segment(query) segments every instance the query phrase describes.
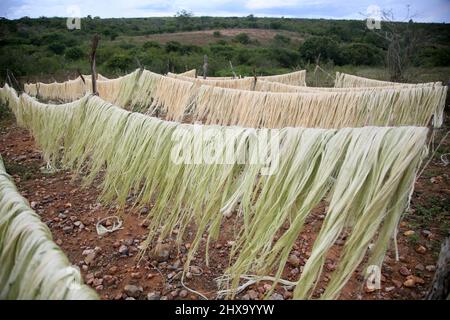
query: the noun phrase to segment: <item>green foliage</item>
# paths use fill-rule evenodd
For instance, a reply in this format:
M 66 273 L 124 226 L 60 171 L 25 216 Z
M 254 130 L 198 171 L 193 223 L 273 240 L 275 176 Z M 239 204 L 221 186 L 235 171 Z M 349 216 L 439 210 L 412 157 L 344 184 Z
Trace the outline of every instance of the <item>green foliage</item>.
M 382 50 L 378 48 L 373 45 L 361 43 L 352 43 L 340 46 L 340 53 L 341 57 L 340 62 L 341 64 L 360 65 L 376 65 L 383 61 L 383 55 Z
M 73 47 L 66 50 L 65 55 L 67 59 L 75 61 L 84 58 L 86 55 L 84 51 L 81 48 L 77 47 Z
M 64 44 L 58 43 L 53 43 L 48 46 L 48 48 L 49 50 L 56 54 L 60 55 L 64 53 L 65 49 L 65 48 Z
M 161 46 L 158 42 L 154 41 L 148 41 L 144 43 L 143 46 L 144 49 L 157 48 L 161 48 Z
M 87 56 L 93 34 L 101 34 L 97 57 L 97 69 L 106 75 L 114 76 L 124 70 L 131 70 L 137 66 L 134 57 L 138 57 L 143 65 L 157 72 L 182 71 L 191 68 L 200 69 L 203 62 L 203 54 L 208 54 L 210 67 L 209 74 L 213 76 L 229 72 L 229 60 L 237 68 L 250 71 L 245 75 L 252 74 L 253 68 L 269 70 L 289 69 L 314 63 L 320 53 L 320 62 L 322 66 L 329 61 L 334 65 L 362 65 L 379 66 L 384 64 L 388 45 L 387 41 L 367 28 L 363 21 L 342 20 L 269 18 L 260 18 L 251 15 L 247 17 L 194 17 L 190 12 L 182 11 L 174 17 L 111 19 L 102 19 L 94 17 L 82 18 L 82 30 L 67 30 L 65 18 L 23 18 L 16 20 L 0 19 L 0 65 L 9 67 L 18 76 L 32 76 L 80 69 L 89 72 L 89 63 Z M 420 67 L 450 66 L 450 24 L 429 24 L 415 23 L 414 25 L 426 39 L 417 50 L 412 60 L 413 66 Z M 164 45 L 146 37 L 155 34 L 186 31 L 191 30 L 217 30 L 211 35 L 205 33 L 205 37 L 210 37 L 210 44 L 199 47 L 186 36 L 186 41 L 170 42 Z M 261 43 L 245 34 L 239 34 L 231 39 L 217 29 L 233 29 L 251 28 L 281 30 L 271 39 L 260 39 Z M 288 36 L 286 31 L 298 33 L 298 37 Z M 0 69 L 0 76 L 4 76 L 4 69 Z M 298 39 L 306 39 L 299 45 Z M 55 60 L 50 62 L 46 57 Z
M 314 63 L 318 57 L 322 61 L 332 60 L 336 63 L 340 63 L 339 51 L 339 47 L 337 42 L 333 39 L 329 37 L 321 37 L 315 36 L 307 39 L 300 47 L 300 55 L 303 59 L 309 63 Z
M 240 33 L 234 37 L 234 40 L 239 43 L 244 44 L 246 44 L 245 45 L 250 43 L 250 38 L 247 33 Z
M 291 38 L 283 35 L 282 34 L 278 34 L 274 36 L 274 41 L 276 45 L 289 45 L 291 42 Z
M 133 61 L 132 57 L 125 54 L 117 54 L 113 56 L 107 61 L 107 65 L 110 69 L 115 70 L 125 71 L 129 70 L 131 65 L 132 65 Z

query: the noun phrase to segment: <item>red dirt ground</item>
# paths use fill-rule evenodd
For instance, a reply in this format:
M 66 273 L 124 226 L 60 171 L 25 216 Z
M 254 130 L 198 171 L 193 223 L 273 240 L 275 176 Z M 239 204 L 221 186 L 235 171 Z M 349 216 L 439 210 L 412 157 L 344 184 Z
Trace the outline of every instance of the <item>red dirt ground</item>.
M 199 299 L 198 295 L 185 290 L 179 279 L 189 243 L 189 236 L 178 250 L 174 244 L 168 243 L 163 249 L 170 251 L 170 256 L 158 257 L 147 255 L 138 263 L 137 256 L 140 245 L 147 235 L 144 219 L 145 212 L 136 212 L 130 205 L 121 213 L 124 228 L 104 236 L 98 236 L 95 227 L 98 220 L 104 217 L 117 214 L 117 208 L 101 205 L 97 200 L 99 192 L 94 186 L 82 188 L 79 179 L 69 172 L 61 171 L 50 174 L 40 172 L 44 165 L 41 155 L 28 131 L 17 127 L 12 120 L 0 121 L 0 153 L 3 157 L 8 172 L 12 175 L 19 190 L 49 227 L 55 240 L 67 255 L 73 264 L 79 266 L 86 282 L 94 288 L 102 299 L 146 299 L 149 293 L 155 292 L 163 299 Z M 357 270 L 342 292 L 340 299 L 422 299 L 430 286 L 441 243 L 448 233 L 450 224 L 449 209 L 450 182 L 448 168 L 437 156 L 418 180 L 412 200 L 412 213 L 406 214 L 401 224 L 398 237 L 400 261 L 396 262 L 394 251 L 389 251 L 382 269 L 382 289 L 366 293 L 362 280 L 361 270 Z M 191 275 L 184 281 L 185 285 L 202 293 L 211 299 L 216 297 L 217 286 L 214 279 L 221 275 L 226 266 L 232 231 L 229 226 L 221 234 L 220 238 L 210 249 L 210 267 L 205 266 L 204 247 L 197 255 L 192 264 Z M 324 206 L 316 209 L 307 221 L 306 230 L 300 235 L 292 252 L 299 260 L 287 264 L 282 278 L 293 281 L 298 279 L 302 266 L 309 255 L 312 243 L 324 217 Z M 345 239 L 344 235 L 334 247 L 333 252 L 327 259 L 321 281 L 315 293 L 315 298 L 320 295 L 331 271 L 335 268 L 335 258 Z M 237 297 L 247 299 L 260 299 L 271 285 L 262 282 L 242 292 Z M 276 287 L 277 298 L 291 299 L 292 289 L 280 285 Z M 449 152 L 450 143 L 448 138 L 443 144 L 445 152 Z M 125 290 L 126 285 L 137 285 L 137 290 Z M 416 275 L 415 282 L 406 280 Z

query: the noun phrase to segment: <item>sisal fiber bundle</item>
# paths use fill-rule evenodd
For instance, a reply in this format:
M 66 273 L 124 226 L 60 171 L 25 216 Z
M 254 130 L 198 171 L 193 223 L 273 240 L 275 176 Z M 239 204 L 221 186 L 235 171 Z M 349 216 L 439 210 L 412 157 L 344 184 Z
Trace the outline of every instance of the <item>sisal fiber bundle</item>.
M 29 207 L 28 203 L 15 188 L 12 178 L 6 172 L 0 156 L 0 287 L 0 299 L 17 300 L 21 299 L 30 300 L 76 300 L 97 299 L 98 297 L 94 290 L 83 284 L 80 272 L 72 266 L 65 255 L 57 245 L 53 242 L 51 233 L 47 226 L 41 221 L 39 216 Z
M 290 85 L 299 86 L 306 86 L 306 70 L 298 70 L 300 71 L 295 71 L 290 73 L 278 75 L 268 76 L 258 76 L 257 78 L 261 80 L 272 82 L 276 82 Z
M 414 125 L 427 126 L 434 114 L 434 125 L 439 128 L 442 124 L 447 87 L 437 87 L 433 86 L 410 88 L 394 88 L 366 90 L 331 92 L 300 92 L 284 93 L 235 90 L 208 86 L 202 86 L 195 100 L 194 106 L 193 121 L 202 121 L 207 124 L 236 125 L 251 127 L 278 128 L 292 126 L 330 128 L 359 127 L 368 125 L 385 126 Z
M 47 158 L 56 161 L 86 177 L 87 184 L 101 171 L 102 200 L 124 206 L 132 193 L 137 206 L 154 203 L 148 217 L 150 224 L 147 245 L 164 240 L 177 229 L 177 242 L 182 241 L 190 224 L 195 225 L 194 236 L 185 267 L 186 271 L 206 233 L 208 246 L 218 238 L 223 225 L 233 223 L 235 241 L 231 250 L 230 264 L 223 278 L 222 286 L 231 289 L 237 289 L 242 274 L 267 275 L 273 273 L 279 279 L 290 252 L 307 219 L 320 202 L 328 203 L 326 215 L 300 278 L 295 284 L 294 299 L 310 298 L 321 275 L 326 256 L 342 231 L 347 231 L 348 235 L 322 298 L 327 299 L 337 298 L 341 289 L 366 256 L 370 265 L 380 266 L 414 185 L 415 175 L 426 150 L 427 127 L 374 127 L 331 129 L 306 128 L 261 129 L 183 124 L 161 120 L 119 108 L 95 96 L 88 96 L 74 105 L 42 105 L 33 99 L 19 101 L 27 103 L 26 109 L 32 109 L 24 119 L 24 125 L 32 131 Z M 247 161 L 225 161 L 230 149 Z M 271 148 L 258 148 L 260 135 Z M 62 125 L 58 123 L 61 111 L 66 114 L 66 122 Z M 175 161 L 181 154 L 194 162 Z M 48 130 L 37 122 L 43 122 L 58 129 Z M 45 140 L 55 141 L 64 148 L 58 148 Z M 224 145 L 216 144 L 214 139 L 224 138 Z M 266 167 L 272 168 L 269 174 L 262 173 Z M 225 220 L 225 216 L 233 216 L 236 220 Z M 265 161 L 253 161 L 259 157 Z
M 179 74 L 168 73 L 168 77 L 185 81 L 189 81 L 195 83 L 198 88 L 202 85 L 207 85 L 215 87 L 229 88 L 232 89 L 249 90 L 253 90 L 254 86 L 254 78 L 231 79 L 229 78 L 222 79 L 212 78 L 202 79 L 204 78 L 194 78 L 178 75 Z
M 192 69 L 185 72 L 181 73 L 178 74 L 181 76 L 190 77 L 195 78 L 196 76 L 196 71 L 197 73 L 196 69 Z
M 395 86 L 406 87 L 429 86 L 439 86 L 443 84 L 440 82 L 421 83 L 415 84 L 384 81 L 366 78 L 338 72 L 336 72 L 335 87 L 339 88 L 352 87 L 372 87 Z

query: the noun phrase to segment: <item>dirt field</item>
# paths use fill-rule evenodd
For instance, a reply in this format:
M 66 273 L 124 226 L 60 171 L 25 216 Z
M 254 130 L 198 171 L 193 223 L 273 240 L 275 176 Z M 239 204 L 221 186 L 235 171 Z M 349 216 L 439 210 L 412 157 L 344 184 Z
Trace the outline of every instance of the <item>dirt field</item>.
M 189 291 L 186 287 L 199 291 L 210 299 L 216 298 L 217 285 L 214 279 L 222 274 L 227 265 L 227 257 L 232 239 L 230 227 L 226 227 L 219 240 L 211 247 L 209 267 L 205 266 L 204 247 L 197 255 L 183 285 L 180 280 L 182 269 L 191 240 L 187 238 L 179 248 L 169 241 L 155 253 L 145 255 L 141 261 L 136 260 L 141 246 L 147 235 L 146 224 L 142 221 L 148 209 L 137 212 L 129 206 L 121 213 L 116 208 L 102 205 L 96 200 L 100 192 L 94 186 L 82 188 L 80 180 L 69 172 L 61 171 L 49 174 L 40 169 L 45 167 L 39 150 L 28 132 L 17 127 L 13 118 L 0 121 L 0 153 L 3 157 L 8 172 L 12 175 L 19 190 L 50 228 L 56 242 L 63 250 L 73 264 L 79 266 L 86 282 L 96 289 L 102 299 L 200 299 L 198 295 Z M 445 166 L 445 153 L 450 152 L 450 139 L 446 138 L 440 150 L 418 180 L 412 200 L 411 212 L 406 214 L 401 224 L 398 237 L 399 261 L 395 262 L 395 252 L 389 251 L 382 269 L 382 289 L 367 293 L 362 282 L 361 270 L 357 270 L 341 295 L 340 299 L 422 299 L 429 289 L 441 243 L 450 230 L 450 190 L 449 165 Z M 307 221 L 306 229 L 298 238 L 282 278 L 292 281 L 298 279 L 316 234 L 324 217 L 324 207 L 318 207 Z M 103 236 L 97 236 L 96 225 L 99 219 L 119 213 L 123 219 L 123 229 Z M 244 299 L 260 299 L 270 287 L 270 283 L 260 283 L 245 290 L 237 296 Z M 327 258 L 322 279 L 315 293 L 315 297 L 319 296 L 335 266 L 333 255 Z M 292 289 L 278 285 L 272 299 L 291 299 Z M 336 254 L 345 242 L 345 233 L 335 244 Z M 434 141 L 439 142 L 443 135 L 441 130 Z
M 127 40 L 139 43 L 149 41 L 155 41 L 164 44 L 170 41 L 176 41 L 185 44 L 191 44 L 201 46 L 216 42 L 219 40 L 229 40 L 241 33 L 247 33 L 251 40 L 257 40 L 262 44 L 266 44 L 273 40 L 275 35 L 280 34 L 290 37 L 292 42 L 300 44 L 303 39 L 298 33 L 280 30 L 254 29 L 218 29 L 214 30 L 207 30 L 187 32 L 169 33 L 158 34 L 135 37 L 119 37 L 114 41 L 120 41 Z M 219 31 L 221 35 L 220 37 L 214 37 L 214 31 Z

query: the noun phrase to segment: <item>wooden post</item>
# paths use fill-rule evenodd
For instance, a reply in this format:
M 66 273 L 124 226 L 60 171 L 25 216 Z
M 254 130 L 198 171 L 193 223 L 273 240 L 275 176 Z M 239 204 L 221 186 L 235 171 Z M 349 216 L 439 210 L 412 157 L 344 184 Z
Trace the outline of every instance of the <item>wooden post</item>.
M 204 55 L 203 73 L 203 78 L 205 79 L 207 78 L 208 64 L 208 56 L 206 55 Z
M 97 76 L 96 71 L 96 52 L 99 40 L 99 36 L 96 34 L 93 39 L 92 43 L 90 59 L 91 65 L 92 88 L 92 92 L 94 95 L 98 95 L 96 79 Z
M 440 255 L 438 259 L 435 273 L 431 288 L 427 295 L 426 300 L 444 300 L 449 299 L 450 295 L 450 236 L 444 242 L 441 249 Z
M 82 74 L 80 70 L 81 69 L 77 69 L 77 72 L 78 74 L 82 80 L 85 85 L 86 83 L 86 82 L 83 75 Z
M 234 70 L 231 60 L 229 62 L 231 70 L 233 74 L 233 79 L 237 78 L 237 76 Z
M 256 72 L 256 68 L 254 67 L 253 69 L 254 79 L 252 91 L 254 91 L 256 89 L 257 77 Z

